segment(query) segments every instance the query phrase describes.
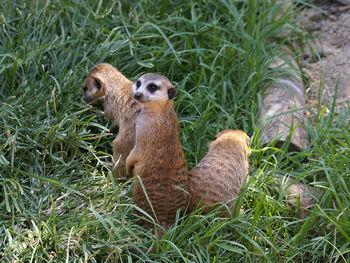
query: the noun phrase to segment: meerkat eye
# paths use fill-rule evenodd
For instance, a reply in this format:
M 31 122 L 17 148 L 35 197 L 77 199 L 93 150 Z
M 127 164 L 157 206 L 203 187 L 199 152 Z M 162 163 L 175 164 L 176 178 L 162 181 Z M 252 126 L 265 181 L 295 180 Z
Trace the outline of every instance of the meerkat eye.
M 84 86 L 83 89 L 85 93 L 87 90 L 87 86 Z
M 154 84 L 149 84 L 147 87 L 148 90 L 152 93 L 153 93 L 160 88 L 156 85 Z
M 139 80 L 137 80 L 136 85 L 136 89 L 138 89 L 141 85 L 141 81 Z
M 102 85 L 100 80 L 96 78 L 95 77 L 95 82 L 98 89 L 101 89 Z

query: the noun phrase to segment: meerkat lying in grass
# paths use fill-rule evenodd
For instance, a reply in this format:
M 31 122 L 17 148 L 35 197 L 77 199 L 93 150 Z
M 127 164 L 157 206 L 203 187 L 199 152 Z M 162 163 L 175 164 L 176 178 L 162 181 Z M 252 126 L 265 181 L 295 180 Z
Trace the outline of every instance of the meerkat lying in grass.
M 249 170 L 248 158 L 251 153 L 249 146 L 249 137 L 243 131 L 237 130 L 225 130 L 218 133 L 215 140 L 210 143 L 208 152 L 203 158 L 189 173 L 190 181 L 190 197 L 189 212 L 195 211 L 199 207 L 209 206 L 218 203 L 226 203 L 233 212 L 235 201 Z M 210 207 L 205 207 L 202 212 L 207 213 L 210 209 Z
M 119 127 L 119 132 L 113 142 L 113 172 L 118 177 L 124 177 L 126 174 L 125 164 L 126 158 L 135 145 L 135 120 L 136 116 L 140 111 L 140 106 L 133 97 L 132 87 L 133 82 L 128 79 L 121 73 L 111 65 L 107 63 L 102 63 L 93 67 L 84 81 L 82 101 L 86 103 L 92 103 L 98 100 L 104 100 L 104 114 L 113 124 Z
M 149 73 L 141 76 L 134 84 L 133 87 L 134 96 L 141 106 L 141 112 L 136 118 L 136 142 L 135 146 L 127 158 L 126 163 L 127 171 L 135 176 L 134 182 L 133 199 L 134 204 L 141 208 L 155 219 L 158 224 L 167 229 L 175 222 L 176 213 L 178 209 L 185 209 L 188 203 L 188 194 L 185 192 L 189 189 L 188 170 L 179 136 L 179 125 L 173 104 L 173 98 L 176 92 L 175 88 L 166 77 L 158 74 Z M 154 225 L 142 219 L 141 224 L 150 227 Z M 145 192 L 145 190 L 152 206 L 148 202 Z M 163 234 L 159 228 L 160 234 L 160 238 Z

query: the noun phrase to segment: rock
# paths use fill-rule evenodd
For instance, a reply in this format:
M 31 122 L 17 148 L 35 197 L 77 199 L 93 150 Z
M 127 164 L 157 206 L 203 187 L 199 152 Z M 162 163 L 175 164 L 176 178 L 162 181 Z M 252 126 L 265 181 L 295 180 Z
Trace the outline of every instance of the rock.
M 314 188 L 305 184 L 301 182 L 293 183 L 292 179 L 282 175 L 278 175 L 279 180 L 279 185 L 278 186 L 284 194 L 290 205 L 295 209 L 297 208 L 297 201 L 299 198 L 299 206 L 298 215 L 300 219 L 304 218 L 308 215 L 309 211 L 314 205 L 314 199 L 313 197 L 315 192 Z
M 264 93 L 259 118 L 259 122 L 261 127 L 260 138 L 264 146 L 277 138 L 279 138 L 275 146 L 279 147 L 286 141 L 291 133 L 289 151 L 300 151 L 305 148 L 308 142 L 307 136 L 304 129 L 306 117 L 305 105 L 305 97 L 303 84 L 298 74 L 293 73 L 277 77 L 275 81 L 268 87 Z M 273 63 L 273 67 L 296 67 L 292 64 L 296 63 L 291 58 L 287 58 L 286 62 L 281 59 Z

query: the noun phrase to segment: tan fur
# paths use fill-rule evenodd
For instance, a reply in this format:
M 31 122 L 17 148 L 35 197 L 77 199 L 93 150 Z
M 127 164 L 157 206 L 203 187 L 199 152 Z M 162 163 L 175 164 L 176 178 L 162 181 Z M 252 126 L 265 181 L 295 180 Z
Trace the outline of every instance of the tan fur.
M 112 124 L 119 126 L 119 132 L 113 142 L 113 172 L 119 177 L 123 177 L 126 175 L 125 164 L 126 158 L 135 145 L 135 120 L 136 116 L 140 111 L 140 106 L 134 99 L 132 89 L 133 82 L 129 80 L 121 73 L 111 65 L 107 63 L 101 63 L 92 68 L 90 72 L 84 81 L 82 101 L 89 103 L 103 99 L 104 101 L 104 113 L 107 119 L 111 120 Z
M 136 205 L 144 210 L 154 218 L 151 208 L 147 200 L 141 185 L 137 176 L 141 179 L 156 214 L 156 222 L 167 229 L 174 223 L 177 209 L 185 209 L 188 202 L 188 195 L 182 190 L 177 189 L 176 186 L 188 191 L 189 186 L 187 166 L 179 137 L 179 126 L 176 114 L 173 105 L 173 101 L 167 97 L 155 100 L 148 97 L 147 91 L 142 93 L 146 101 L 139 100 L 142 107 L 141 113 L 136 117 L 136 144 L 126 161 L 126 165 L 127 171 L 132 172 L 135 176 L 134 182 L 133 201 Z M 167 90 L 174 89 L 169 80 L 161 75 L 149 73 L 138 78 L 144 82 L 154 80 L 161 84 L 159 86 L 162 92 Z M 150 227 L 153 225 L 143 221 L 140 224 Z
M 235 130 L 225 130 L 218 133 L 215 140 L 210 144 L 208 152 L 200 162 L 190 172 L 190 200 L 189 211 L 191 212 L 200 207 L 211 205 L 218 203 L 227 203 L 233 212 L 235 202 L 248 171 L 249 166 L 248 161 L 248 156 L 250 155 L 249 144 L 249 137 L 243 131 Z M 202 212 L 206 213 L 211 209 L 208 207 Z

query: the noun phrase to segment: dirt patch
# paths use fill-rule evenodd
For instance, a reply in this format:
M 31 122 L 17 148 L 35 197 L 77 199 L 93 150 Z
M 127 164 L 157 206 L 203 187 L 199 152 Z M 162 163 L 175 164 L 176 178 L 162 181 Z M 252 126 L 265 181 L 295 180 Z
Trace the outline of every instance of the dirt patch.
M 335 108 L 339 109 L 344 102 L 349 107 L 350 95 L 350 1 L 343 1 L 315 1 L 315 5 L 327 13 L 321 13 L 311 9 L 304 10 L 303 23 L 316 41 L 311 46 L 311 48 L 306 48 L 304 59 L 301 64 L 303 70 L 309 78 L 306 89 L 306 93 L 310 104 L 317 107 L 319 88 L 323 83 L 322 98 L 322 104 L 328 107 L 330 101 L 334 93 L 334 90 L 338 82 L 338 94 Z M 321 63 L 312 50 L 317 50 L 321 58 Z

